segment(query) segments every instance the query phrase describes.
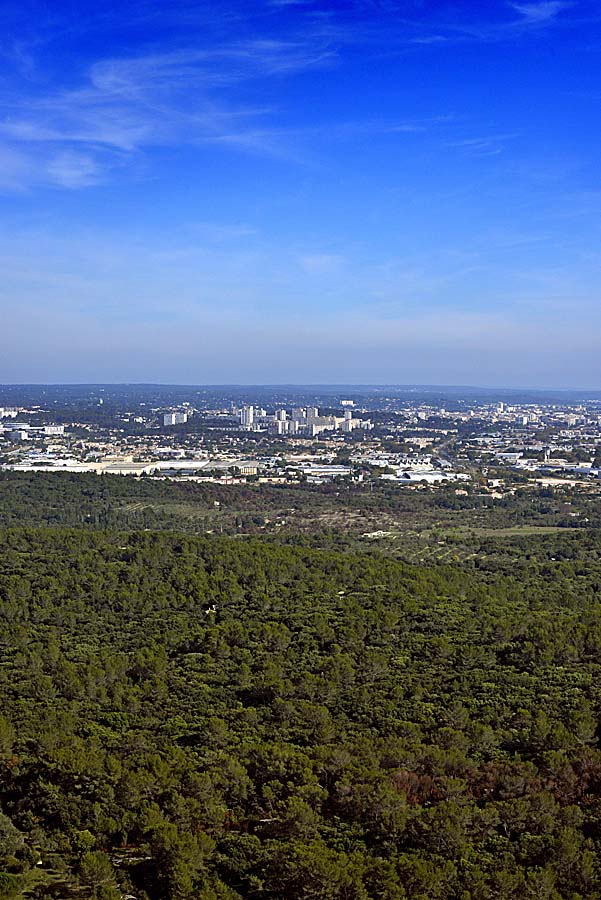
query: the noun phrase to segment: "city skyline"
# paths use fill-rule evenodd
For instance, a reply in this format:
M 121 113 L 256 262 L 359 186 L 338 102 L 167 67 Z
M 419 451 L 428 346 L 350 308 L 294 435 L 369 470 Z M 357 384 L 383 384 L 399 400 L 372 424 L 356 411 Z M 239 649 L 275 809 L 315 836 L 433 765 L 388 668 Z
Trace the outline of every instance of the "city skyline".
M 601 190 L 596 173 L 599 133 L 601 18 L 597 4 L 584 0 L 475 3 L 343 2 L 265 0 L 252 6 L 231 0 L 208 4 L 151 2 L 47 5 L 5 3 L 1 16 L 0 204 L 3 210 L 0 383 L 413 384 L 584 389 L 601 388 L 601 357 L 597 335 Z

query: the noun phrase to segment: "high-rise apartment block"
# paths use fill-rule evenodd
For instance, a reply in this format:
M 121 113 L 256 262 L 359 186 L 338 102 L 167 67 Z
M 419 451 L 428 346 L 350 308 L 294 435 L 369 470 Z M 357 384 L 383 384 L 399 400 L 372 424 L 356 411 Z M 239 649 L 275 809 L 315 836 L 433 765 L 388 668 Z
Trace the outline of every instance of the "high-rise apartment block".
M 250 405 L 251 406 L 244 406 L 240 411 L 240 422 L 242 426 L 247 429 L 251 429 L 253 425 L 254 421 L 254 406 Z
M 176 411 L 164 414 L 163 419 L 163 426 L 171 426 L 181 424 L 185 424 L 188 420 L 188 414 L 183 412 Z

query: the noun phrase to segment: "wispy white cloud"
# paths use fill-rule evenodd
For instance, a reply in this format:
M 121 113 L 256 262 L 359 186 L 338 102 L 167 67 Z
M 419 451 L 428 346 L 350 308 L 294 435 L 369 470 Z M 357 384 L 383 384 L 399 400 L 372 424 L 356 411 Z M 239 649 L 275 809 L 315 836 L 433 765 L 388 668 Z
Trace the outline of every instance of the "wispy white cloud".
M 478 137 L 458 139 L 446 142 L 445 146 L 462 151 L 469 155 L 476 156 L 495 156 L 502 153 L 508 141 L 516 137 L 516 134 L 501 134 L 497 135 L 489 135 Z
M 47 173 L 51 181 L 62 187 L 71 188 L 85 187 L 97 182 L 100 174 L 100 168 L 98 163 L 91 155 L 72 151 L 67 151 L 57 155 L 48 162 Z
M 427 15 L 421 15 L 419 7 L 411 12 L 406 5 L 394 7 L 394 17 L 381 16 L 359 26 L 353 20 L 345 22 L 344 17 L 333 16 L 329 22 L 329 34 L 343 45 L 345 42 L 373 44 L 388 48 L 388 52 L 404 52 L 407 48 L 432 47 L 474 42 L 493 43 L 512 41 L 538 35 L 548 29 L 581 24 L 588 21 L 598 21 L 600 15 L 583 10 L 581 0 L 539 0 L 539 2 L 508 2 L 475 5 L 469 15 L 462 14 L 459 6 L 455 14 L 442 4 L 429 9 Z
M 74 188 L 93 184 L 106 173 L 144 149 L 168 144 L 221 143 L 255 152 L 285 153 L 283 128 L 274 123 L 278 111 L 239 98 L 238 85 L 279 78 L 333 62 L 334 54 L 326 48 L 306 41 L 255 40 L 202 50 L 179 49 L 129 57 L 105 59 L 93 63 L 78 87 L 37 93 L 26 84 L 21 92 L 1 102 L 0 135 L 5 155 L 12 159 L 9 176 L 0 179 L 4 187 L 45 183 Z
M 437 44 L 451 41 L 504 39 L 535 28 L 552 27 L 572 5 L 565 0 L 507 4 L 514 18 L 491 21 L 474 18 L 454 23 L 435 16 L 407 18 L 407 6 L 396 2 L 369 4 L 349 0 L 340 4 L 316 4 L 303 0 L 264 0 L 267 8 L 298 8 L 300 19 L 308 25 L 279 38 L 280 29 L 272 30 L 270 37 L 221 42 L 208 39 L 204 45 L 173 46 L 172 38 L 142 52 L 95 60 L 65 87 L 45 86 L 42 77 L 31 80 L 24 73 L 36 70 L 34 47 L 23 42 L 12 45 L 13 63 L 22 76 L 20 85 L 10 92 L 0 92 L 0 152 L 7 162 L 0 179 L 2 190 L 24 190 L 42 185 L 73 189 L 97 185 L 129 165 L 142 170 L 146 153 L 156 147 L 182 145 L 214 145 L 254 154 L 262 154 L 296 163 L 312 161 L 317 140 L 360 140 L 368 136 L 414 135 L 443 126 L 450 120 L 442 116 L 419 119 L 310 122 L 292 124 L 275 85 L 281 79 L 312 70 L 336 66 L 349 44 L 377 39 L 380 47 Z M 504 145 L 501 137 L 468 138 L 459 138 L 453 145 L 471 155 L 500 155 Z M 166 11 L 144 3 L 135 5 L 137 15 L 166 17 Z M 167 14 L 188 20 L 194 10 L 184 6 Z
M 317 0 L 269 0 L 269 4 L 273 7 L 291 7 L 295 6 L 299 7 L 308 6 L 313 6 Z
M 424 35 L 419 35 L 412 38 L 411 43 L 419 45 L 432 45 L 445 43 L 449 40 L 449 36 L 440 34 L 428 34 Z
M 204 49 L 178 49 L 95 61 L 82 76 L 79 85 L 59 90 L 37 91 L 27 84 L 20 93 L 0 101 L 0 144 L 13 162 L 0 184 L 5 189 L 25 188 L 47 184 L 65 188 L 78 188 L 100 183 L 111 173 L 140 162 L 144 153 L 154 147 L 184 145 L 214 145 L 280 158 L 296 163 L 312 160 L 316 141 L 361 140 L 371 136 L 412 135 L 443 127 L 454 118 L 449 115 L 415 118 L 340 120 L 289 125 L 285 110 L 264 100 L 274 82 L 294 74 L 337 64 L 338 56 L 321 38 L 314 40 L 257 40 Z M 263 103 L 252 103 L 253 85 L 259 86 Z
M 522 18 L 523 23 L 533 25 L 547 24 L 555 20 L 559 15 L 572 7 L 573 3 L 562 0 L 541 0 L 541 2 L 533 3 L 512 3 L 511 6 Z

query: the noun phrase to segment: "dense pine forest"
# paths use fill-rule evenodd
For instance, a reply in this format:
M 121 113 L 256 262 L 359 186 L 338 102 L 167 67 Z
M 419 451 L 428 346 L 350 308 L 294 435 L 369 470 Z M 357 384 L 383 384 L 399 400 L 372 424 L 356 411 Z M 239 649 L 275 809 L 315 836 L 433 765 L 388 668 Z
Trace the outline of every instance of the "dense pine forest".
M 375 550 L 329 549 L 248 537 L 37 526 L 0 531 L 0 897 L 179 898 L 389 900 L 517 898 L 592 898 L 601 896 L 601 752 L 599 748 L 601 697 L 601 541 L 594 530 L 513 543 L 496 562 L 490 547 L 478 565 L 409 565 Z

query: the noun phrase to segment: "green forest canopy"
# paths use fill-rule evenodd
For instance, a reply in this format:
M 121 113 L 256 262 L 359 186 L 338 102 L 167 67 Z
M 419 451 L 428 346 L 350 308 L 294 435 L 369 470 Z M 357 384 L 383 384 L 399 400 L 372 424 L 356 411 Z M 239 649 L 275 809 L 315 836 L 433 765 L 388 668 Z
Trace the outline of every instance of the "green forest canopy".
M 75 886 L 107 900 L 126 892 L 137 898 L 256 898 L 260 900 L 406 898 L 594 898 L 601 894 L 601 753 L 598 746 L 601 693 L 601 543 L 589 532 L 585 555 L 568 542 L 561 558 L 516 562 L 516 574 L 454 567 L 412 567 L 381 555 L 270 544 L 254 539 L 68 529 L 23 528 L 0 531 L 0 858 L 0 895 L 66 896 Z

